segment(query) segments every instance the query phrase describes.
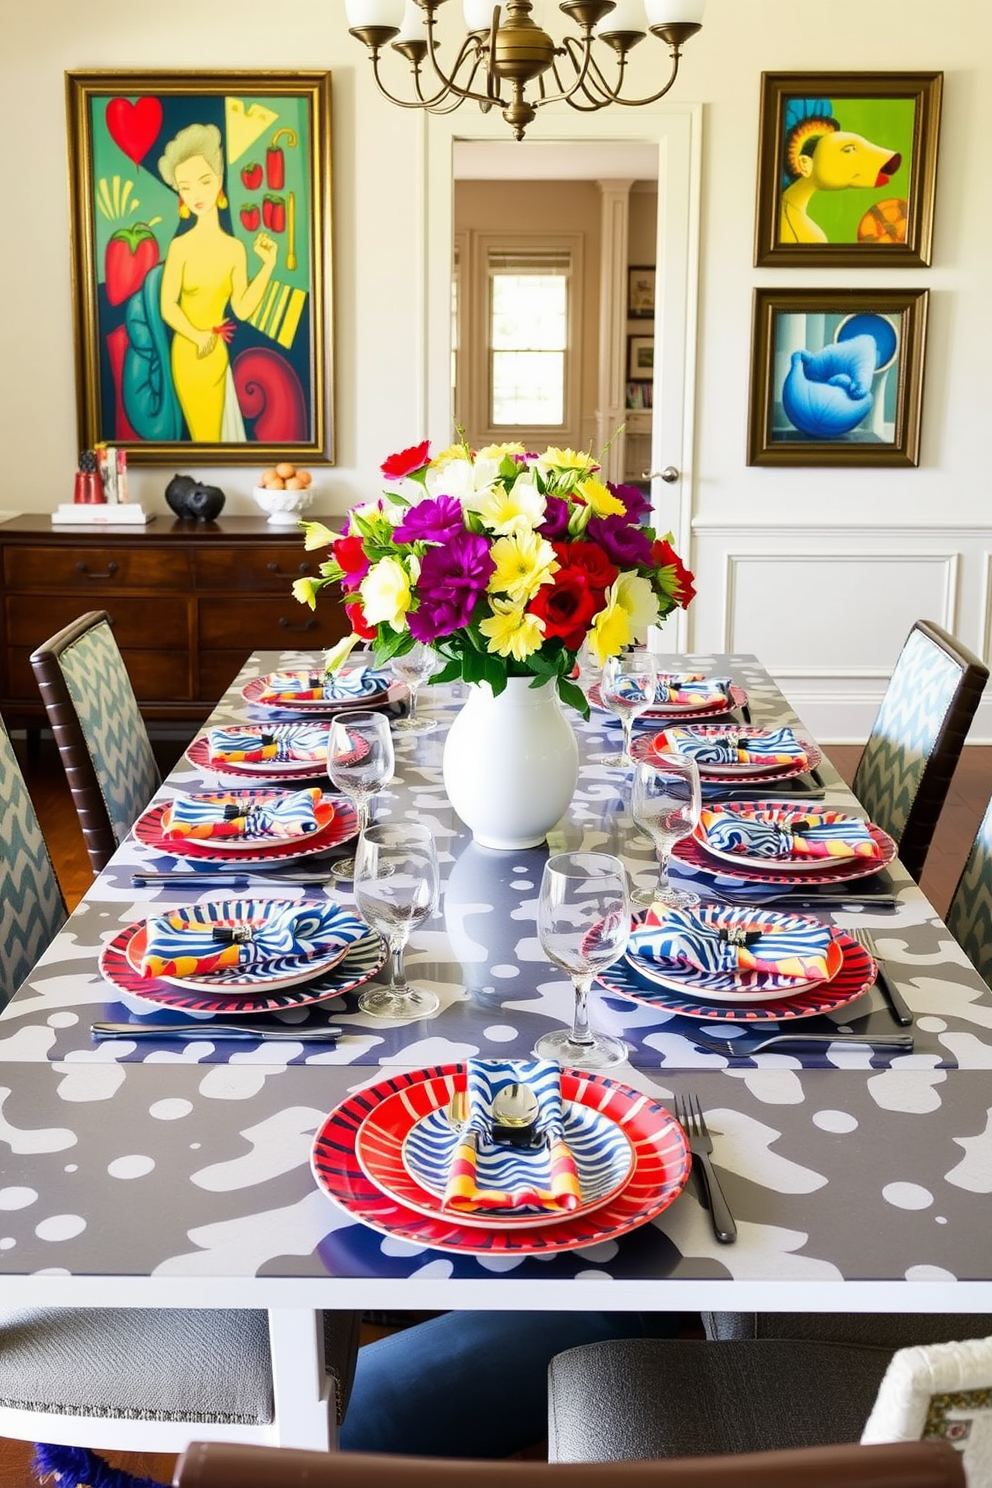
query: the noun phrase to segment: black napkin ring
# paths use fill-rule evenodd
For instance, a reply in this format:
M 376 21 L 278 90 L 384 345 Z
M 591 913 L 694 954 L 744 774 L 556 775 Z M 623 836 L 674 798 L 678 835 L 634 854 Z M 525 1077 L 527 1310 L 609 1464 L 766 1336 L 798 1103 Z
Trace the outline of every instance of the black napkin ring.
M 747 947 L 757 942 L 765 932 L 761 930 L 749 930 L 744 924 L 736 924 L 718 928 L 718 934 L 720 939 L 730 945 L 736 947 Z
M 254 936 L 254 926 L 248 922 L 238 922 L 231 925 L 216 925 L 212 927 L 211 938 L 216 941 L 228 944 L 240 944 L 250 942 Z

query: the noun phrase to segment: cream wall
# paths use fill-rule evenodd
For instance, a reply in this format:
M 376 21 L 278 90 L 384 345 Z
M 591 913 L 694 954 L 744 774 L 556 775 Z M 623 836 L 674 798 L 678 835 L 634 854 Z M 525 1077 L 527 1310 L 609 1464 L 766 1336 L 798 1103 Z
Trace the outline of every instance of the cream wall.
M 945 0 L 938 18 L 922 0 L 842 0 L 798 11 L 792 0 L 709 0 L 704 32 L 690 42 L 673 98 L 704 104 L 699 339 L 697 371 L 693 559 L 702 580 L 690 639 L 705 648 L 727 642 L 761 650 L 811 721 L 834 738 L 862 733 L 908 621 L 920 612 L 942 621 L 987 655 L 992 640 L 988 345 L 992 321 L 992 204 L 985 165 L 992 124 L 992 59 L 979 0 Z M 336 511 L 376 490 L 376 469 L 385 452 L 418 439 L 426 420 L 423 226 L 435 186 L 426 176 L 423 118 L 391 107 L 374 94 L 362 49 L 348 37 L 339 0 L 297 0 L 279 9 L 258 0 L 173 0 L 167 9 L 121 0 L 37 0 L 34 5 L 2 8 L 0 66 L 19 163 L 6 188 L 0 248 L 5 353 L 0 374 L 0 427 L 9 475 L 4 507 L 44 512 L 68 496 L 76 455 L 62 72 L 76 68 L 329 68 L 333 76 L 337 466 L 321 478 L 325 509 Z M 883 271 L 756 270 L 752 265 L 753 203 L 760 71 L 854 68 L 881 70 L 942 69 L 945 85 L 932 269 Z M 927 285 L 932 289 L 920 468 L 908 470 L 765 469 L 745 466 L 751 294 L 755 286 Z M 250 510 L 251 469 L 205 470 L 228 491 L 230 511 Z M 161 493 L 171 468 L 136 467 L 135 492 L 152 509 L 163 509 Z M 595 123 L 564 110 L 560 134 L 587 138 Z M 653 81 L 651 40 L 635 53 L 634 80 Z M 800 589 L 801 606 L 771 602 Z

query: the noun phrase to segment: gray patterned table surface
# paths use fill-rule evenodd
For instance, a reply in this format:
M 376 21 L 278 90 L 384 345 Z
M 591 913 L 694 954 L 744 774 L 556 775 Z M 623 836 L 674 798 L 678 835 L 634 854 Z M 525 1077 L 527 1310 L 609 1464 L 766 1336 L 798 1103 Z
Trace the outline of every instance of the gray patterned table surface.
M 301 1039 L 278 1047 L 211 1041 L 207 1017 L 203 1039 L 186 1044 L 124 1039 L 95 1046 L 89 1032 L 92 1021 L 170 1022 L 177 1017 L 137 997 L 117 994 L 98 972 L 99 949 L 123 927 L 165 907 L 225 896 L 225 890 L 134 889 L 132 872 L 194 866 L 188 860 L 164 856 L 131 838 L 122 846 L 0 1020 L 0 1061 L 239 1063 L 263 1058 L 294 1064 L 428 1064 L 487 1052 L 526 1058 L 541 1031 L 570 1020 L 572 991 L 539 949 L 535 924 L 537 893 L 547 849 L 496 853 L 475 845 L 445 798 L 440 772 L 445 729 L 460 701 L 453 688 L 425 689 L 421 704 L 442 726 L 423 736 L 396 735 L 397 776 L 377 802 L 377 818 L 412 817 L 428 823 L 437 838 L 444 880 L 440 913 L 416 933 L 407 955 L 408 970 L 436 991 L 443 1006 L 433 1019 L 404 1025 L 384 1022 L 358 1012 L 355 993 L 273 1015 L 274 1021 L 300 1027 Z M 895 912 L 837 912 L 833 922 L 846 927 L 869 926 L 916 1019 L 913 1053 L 836 1045 L 757 1055 L 748 1063 L 763 1068 L 987 1069 L 992 1063 L 992 996 L 917 888 L 895 863 L 889 874 L 899 902 Z M 585 723 L 573 714 L 582 760 L 579 785 L 569 812 L 551 836 L 555 849 L 585 845 L 619 853 L 638 884 L 651 883 L 655 870 L 652 845 L 633 827 L 627 803 L 628 775 L 601 762 L 618 747 L 619 727 L 600 711 Z M 594 1023 L 627 1039 L 635 1068 L 720 1070 L 728 1061 L 693 1044 L 694 1022 L 598 989 L 590 1007 Z M 713 656 L 692 659 L 744 685 L 755 722 L 799 722 L 768 675 L 750 656 Z M 873 989 L 832 1017 L 803 1020 L 811 1032 L 852 1027 L 878 1032 L 896 1031 L 880 994 Z M 222 701 L 213 722 L 237 722 L 247 715 L 240 689 L 250 678 L 298 658 L 298 652 L 255 655 Z M 162 794 L 218 787 L 218 780 L 181 759 Z M 325 895 L 348 905 L 350 889 L 257 888 L 251 892 L 292 898 Z M 821 767 L 828 805 L 850 806 L 853 798 L 826 761 Z M 306 1040 L 306 1030 L 330 1024 L 342 1025 L 346 1032 L 333 1050 Z M 726 1027 L 709 1023 L 710 1032 L 721 1035 Z
M 692 1184 L 663 1214 L 621 1238 L 541 1258 L 456 1254 L 385 1235 L 355 1221 L 316 1187 L 308 1165 L 313 1135 L 325 1113 L 352 1089 L 383 1077 L 379 1070 L 277 1066 L 243 1065 L 0 1065 L 0 1137 L 5 1149 L 0 1195 L 0 1292 L 12 1298 L 105 1305 L 379 1306 L 750 1307 L 814 1310 L 992 1310 L 992 1250 L 988 1242 L 988 1197 L 992 1184 L 992 1100 L 984 1073 L 953 1071 L 753 1071 L 678 1073 L 635 1071 L 632 1081 L 664 1103 L 688 1088 L 698 1094 L 716 1136 L 716 1159 L 740 1232 L 735 1246 L 716 1245 Z
M 544 851 L 494 855 L 474 847 L 445 801 L 440 774 L 443 731 L 397 744 L 398 778 L 380 802 L 380 815 L 416 815 L 433 825 L 447 878 L 441 914 L 415 936 L 409 963 L 443 998 L 439 1017 L 407 1026 L 379 1025 L 357 1013 L 352 998 L 305 1014 L 302 1023 L 341 1022 L 348 1032 L 336 1047 L 267 1045 L 90 1043 L 91 1020 L 160 1017 L 158 1010 L 115 1002 L 97 971 L 98 948 L 121 927 L 182 896 L 130 888 L 135 868 L 168 866 L 132 840 L 124 845 L 0 1021 L 0 1291 L 17 1303 L 313 1307 L 549 1307 L 992 1310 L 992 1250 L 988 1242 L 988 1197 L 992 1189 L 992 999 L 915 886 L 895 866 L 896 912 L 837 916 L 843 924 L 871 923 L 917 1019 L 917 1052 L 892 1058 L 836 1048 L 819 1068 L 805 1068 L 797 1055 L 765 1055 L 742 1067 L 694 1049 L 689 1026 L 612 997 L 596 998 L 595 1015 L 630 1040 L 633 1060 L 613 1077 L 668 1104 L 676 1094 L 697 1093 L 715 1132 L 715 1158 L 740 1229 L 736 1245 L 718 1246 L 692 1186 L 657 1218 L 616 1239 L 550 1256 L 453 1253 L 376 1231 L 327 1198 L 309 1170 L 314 1134 L 328 1112 L 350 1093 L 401 1071 L 488 1052 L 527 1055 L 537 1031 L 569 1018 L 571 993 L 543 959 L 534 932 L 534 905 Z M 555 840 L 619 850 L 638 879 L 653 873 L 651 848 L 632 833 L 624 801 L 624 777 L 595 759 L 617 745 L 614 726 L 597 717 L 576 727 L 585 759 L 578 793 Z M 794 718 L 753 658 L 704 658 L 746 685 L 755 721 Z M 214 784 L 185 763 L 171 776 L 164 793 Z M 217 710 L 221 721 L 245 716 L 237 686 Z M 827 799 L 849 805 L 851 797 L 826 765 Z M 424 700 L 444 720 L 458 702 L 448 693 Z M 277 662 L 269 655 L 253 658 L 238 684 Z M 871 997 L 871 1022 L 889 1028 L 890 1016 Z

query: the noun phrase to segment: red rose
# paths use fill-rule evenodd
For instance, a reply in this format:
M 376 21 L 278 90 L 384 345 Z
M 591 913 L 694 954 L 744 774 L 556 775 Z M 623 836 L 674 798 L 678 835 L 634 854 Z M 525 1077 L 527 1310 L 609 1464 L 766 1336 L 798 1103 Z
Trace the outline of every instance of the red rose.
M 425 440 L 419 444 L 389 456 L 381 465 L 382 474 L 391 479 L 401 479 L 422 469 L 428 462 L 429 440 Z
M 351 627 L 351 631 L 361 639 L 367 641 L 375 640 L 377 636 L 377 631 L 375 627 L 370 627 L 365 618 L 364 612 L 360 603 L 356 601 L 345 605 L 345 610 Z
M 618 578 L 619 570 L 610 560 L 602 548 L 592 541 L 567 544 L 554 544 L 556 555 L 563 568 L 578 568 L 584 572 L 592 589 L 603 592 Z
M 342 583 L 344 588 L 355 588 L 368 571 L 370 564 L 362 545 L 362 539 L 357 536 L 346 536 L 338 539 L 331 545 L 333 556 L 345 575 Z
M 653 543 L 651 553 L 652 561 L 658 569 L 669 569 L 671 574 L 662 575 L 661 582 L 665 592 L 670 593 L 680 607 L 686 608 L 695 596 L 694 575 L 685 565 L 670 543 L 662 538 Z
M 542 585 L 528 607 L 528 612 L 544 620 L 546 637 L 560 637 L 568 650 L 576 650 L 581 646 L 591 621 L 600 607 L 600 595 L 590 587 L 587 574 L 581 569 L 561 567 L 555 574 L 553 585 Z

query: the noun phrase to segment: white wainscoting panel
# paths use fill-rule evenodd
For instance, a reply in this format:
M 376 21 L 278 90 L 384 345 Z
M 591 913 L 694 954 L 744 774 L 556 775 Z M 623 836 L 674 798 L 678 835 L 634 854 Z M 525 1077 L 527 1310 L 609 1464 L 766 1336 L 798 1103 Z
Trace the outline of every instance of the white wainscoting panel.
M 694 523 L 693 561 L 698 596 L 690 611 L 690 647 L 700 652 L 723 650 L 753 652 L 763 660 L 809 728 L 824 742 L 862 742 L 868 735 L 893 664 L 915 619 L 926 618 L 942 625 L 987 660 L 992 652 L 992 535 L 990 529 L 893 528 L 870 526 L 840 531 L 822 525 L 714 524 Z M 992 742 L 992 687 L 973 726 L 971 742 Z

